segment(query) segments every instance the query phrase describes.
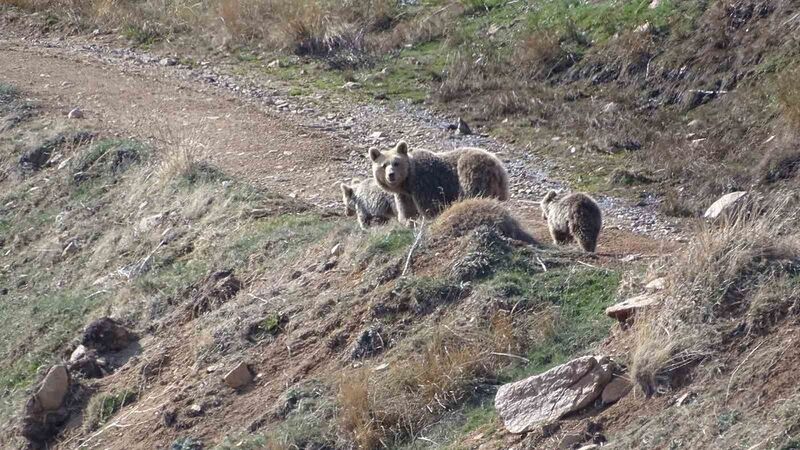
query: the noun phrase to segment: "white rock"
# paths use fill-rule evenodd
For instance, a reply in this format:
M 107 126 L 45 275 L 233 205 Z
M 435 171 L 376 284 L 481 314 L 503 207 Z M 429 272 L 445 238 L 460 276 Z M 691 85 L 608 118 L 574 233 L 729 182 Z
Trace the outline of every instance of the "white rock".
M 600 395 L 605 385 L 611 380 L 612 372 L 609 358 L 603 357 L 585 356 L 556 367 L 542 374 L 500 387 L 495 398 L 495 406 L 502 419 L 507 430 L 513 433 L 520 433 L 532 430 L 536 426 L 550 423 L 571 412 L 579 410 L 590 404 Z
M 64 365 L 57 365 L 52 367 L 45 377 L 40 388 L 35 395 L 39 403 L 44 410 L 51 411 L 60 408 L 69 389 L 69 375 Z
M 272 68 L 280 68 L 281 66 L 281 62 L 279 59 L 275 59 L 267 65 L 267 67 Z
M 456 134 L 463 135 L 469 135 L 473 133 L 468 125 L 462 118 L 458 118 L 456 133 Z
M 344 89 L 348 89 L 352 90 L 353 89 L 357 89 L 361 87 L 361 86 L 359 83 L 351 81 L 348 82 L 347 82 L 342 86 Z
M 176 60 L 172 58 L 162 58 L 158 63 L 162 66 L 173 66 L 177 64 Z
M 661 299 L 660 297 L 652 294 L 645 294 L 633 297 L 606 308 L 605 312 L 609 317 L 614 318 L 621 322 L 625 321 L 639 310 L 657 304 Z
M 87 349 L 84 345 L 80 344 L 76 348 L 72 353 L 69 359 L 69 362 L 74 362 L 80 359 L 86 355 Z
M 78 108 L 73 108 L 68 114 L 68 118 L 71 119 L 80 119 L 84 117 L 84 115 L 82 111 Z
M 224 376 L 223 380 L 230 388 L 237 389 L 248 384 L 252 381 L 253 377 L 252 373 L 247 365 L 242 362 Z
M 661 277 L 654 279 L 645 285 L 645 290 L 649 292 L 654 292 L 664 290 L 666 286 L 666 278 Z
M 343 253 L 344 249 L 343 245 L 340 243 L 338 243 L 331 249 L 330 254 L 333 256 L 339 256 Z
M 703 218 L 711 219 L 715 219 L 722 215 L 723 213 L 728 214 L 734 213 L 736 208 L 743 202 L 746 197 L 747 193 L 746 191 L 737 191 L 724 195 L 712 204 L 706 211 Z

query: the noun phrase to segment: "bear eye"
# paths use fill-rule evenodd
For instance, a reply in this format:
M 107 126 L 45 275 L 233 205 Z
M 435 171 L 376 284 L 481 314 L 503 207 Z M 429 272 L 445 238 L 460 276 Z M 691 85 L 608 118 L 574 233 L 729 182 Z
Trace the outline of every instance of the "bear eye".
M 383 168 L 387 168 L 389 164 L 388 163 L 384 163 L 383 166 Z
M 396 162 L 392 162 L 392 166 L 395 167 L 399 166 L 398 165 L 398 163 Z

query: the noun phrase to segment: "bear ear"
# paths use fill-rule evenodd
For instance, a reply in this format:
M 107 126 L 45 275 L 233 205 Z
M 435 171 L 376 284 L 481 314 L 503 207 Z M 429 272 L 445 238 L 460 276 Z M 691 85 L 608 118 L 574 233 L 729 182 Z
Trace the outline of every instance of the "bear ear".
M 351 186 L 348 185 L 344 183 L 341 184 L 341 189 L 343 193 L 347 198 L 351 198 L 353 196 L 354 192 Z
M 397 143 L 395 150 L 398 154 L 405 155 L 409 153 L 408 145 L 405 141 L 401 141 Z
M 380 150 L 374 147 L 371 147 L 368 152 L 370 159 L 374 162 L 378 160 L 380 158 L 381 154 Z
M 542 203 L 547 203 L 553 200 L 556 196 L 557 195 L 555 191 L 554 190 L 550 190 L 545 196 L 542 201 Z

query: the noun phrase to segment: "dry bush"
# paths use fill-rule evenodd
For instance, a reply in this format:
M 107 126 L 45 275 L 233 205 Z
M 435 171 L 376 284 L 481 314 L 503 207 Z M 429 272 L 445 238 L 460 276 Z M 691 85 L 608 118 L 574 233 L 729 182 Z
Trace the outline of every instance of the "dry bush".
M 507 70 L 508 65 L 495 50 L 487 49 L 482 56 L 476 58 L 470 54 L 459 52 L 454 54 L 446 70 L 446 77 L 437 91 L 437 95 L 441 101 L 446 102 L 467 98 L 484 94 L 490 94 L 507 90 L 514 84 Z
M 192 138 L 187 138 L 180 141 L 175 145 L 169 147 L 163 152 L 158 171 L 159 180 L 163 183 L 189 176 L 207 161 L 208 149 L 204 144 Z
M 452 2 L 432 11 L 425 10 L 422 14 L 418 14 L 404 20 L 395 20 L 395 25 L 385 32 L 368 36 L 368 42 L 371 49 L 380 53 L 388 52 L 406 45 L 414 45 L 429 42 L 449 35 L 454 24 L 454 20 L 464 12 L 460 4 Z
M 768 199 L 753 200 L 739 208 L 738 213 L 716 225 L 708 225 L 699 231 L 683 253 L 677 256 L 670 266 L 672 270 L 668 275 L 668 284 L 672 288 L 657 313 L 649 316 L 638 324 L 632 366 L 632 375 L 647 394 L 651 394 L 669 386 L 671 379 L 681 367 L 701 359 L 722 342 L 723 337 L 739 326 L 744 315 L 753 308 L 758 311 L 756 324 L 775 316 L 763 310 L 764 298 L 770 298 L 765 292 L 775 292 L 774 282 L 800 271 L 800 235 L 795 225 L 798 218 L 797 201 L 793 195 L 778 194 Z M 789 308 L 772 303 L 769 309 L 774 312 Z
M 538 31 L 519 41 L 515 50 L 514 59 L 520 69 L 527 77 L 536 78 L 546 78 L 553 71 L 553 67 L 557 64 L 560 59 L 564 57 L 559 38 L 555 33 L 547 31 Z
M 347 435 L 350 441 L 356 443 L 358 447 L 367 449 L 376 448 L 379 441 L 379 434 L 374 424 L 374 420 L 371 413 L 375 408 L 370 395 L 370 373 L 368 369 L 363 368 L 345 375 L 339 383 L 338 403 L 340 407 L 338 413 L 338 425 Z
M 501 352 L 521 348 L 510 318 L 503 315 L 497 315 L 491 319 L 488 332 L 474 332 L 459 336 L 444 327 L 435 331 L 415 353 L 392 360 L 389 370 L 370 376 L 368 371 L 362 370 L 345 374 L 339 385 L 339 398 L 338 423 L 346 441 L 358 443 L 359 448 L 373 448 L 379 442 L 383 445 L 404 440 L 433 422 L 440 415 L 461 403 L 470 395 L 471 387 L 482 380 L 493 379 L 500 368 L 507 366 L 508 360 L 492 355 L 493 351 Z

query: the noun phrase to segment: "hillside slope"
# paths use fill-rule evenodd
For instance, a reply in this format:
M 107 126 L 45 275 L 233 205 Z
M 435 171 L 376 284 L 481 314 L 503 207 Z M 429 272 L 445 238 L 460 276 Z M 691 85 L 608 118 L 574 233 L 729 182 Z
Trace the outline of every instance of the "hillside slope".
M 798 2 L 595 2 L 275 2 L 223 1 L 188 7 L 184 3 L 128 2 L 117 4 L 88 0 L 68 3 L 1 1 L 0 67 L 0 316 L 5 324 L 0 337 L 0 446 L 66 448 L 578 448 L 592 443 L 611 448 L 798 448 L 800 412 L 794 373 L 800 252 L 797 230 L 797 64 L 800 24 Z M 368 175 L 366 148 L 390 146 L 399 138 L 437 150 L 472 144 L 497 152 L 510 169 L 513 198 L 507 207 L 540 242 L 530 247 L 509 239 L 490 221 L 429 222 L 421 235 L 393 224 L 362 232 L 340 207 L 338 182 Z M 547 426 L 517 435 L 507 432 L 493 405 L 497 388 L 587 354 L 611 356 L 635 389 L 613 405 L 596 402 Z M 597 255 L 551 245 L 536 202 L 549 189 L 586 189 L 596 194 L 607 218 Z M 73 378 L 63 408 L 40 417 L 27 402 L 52 365 L 66 363 Z M 719 195 L 734 190 L 751 191 L 738 215 L 712 225 L 693 219 Z M 617 323 L 602 312 L 614 302 L 645 293 L 659 299 L 630 323 Z M 135 336 L 118 350 L 95 337 L 109 316 Z M 222 378 L 242 362 L 254 379 L 234 390 Z M 447 127 L 464 117 L 476 133 L 460 136 Z M 91 355 L 68 362 L 82 343 Z M 644 288 L 655 279 L 664 289 Z M 81 118 L 67 117 L 78 106 Z

